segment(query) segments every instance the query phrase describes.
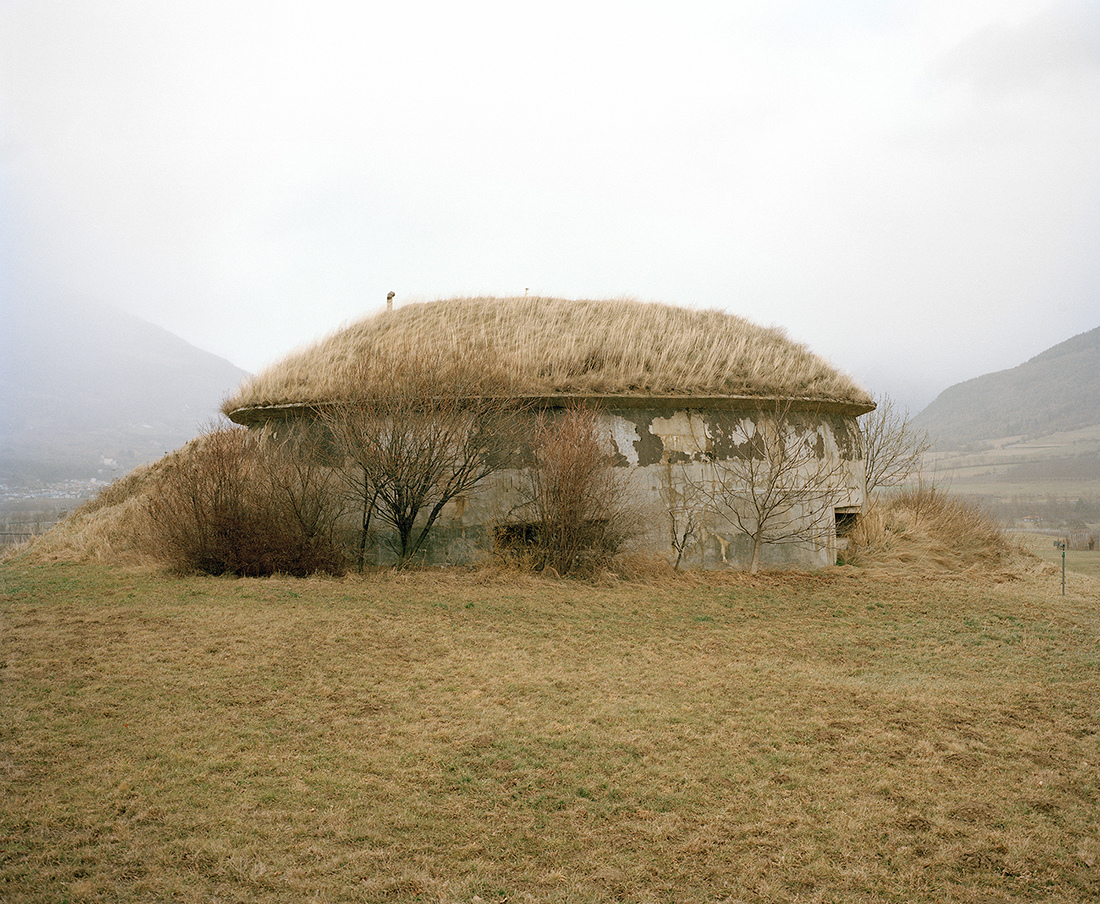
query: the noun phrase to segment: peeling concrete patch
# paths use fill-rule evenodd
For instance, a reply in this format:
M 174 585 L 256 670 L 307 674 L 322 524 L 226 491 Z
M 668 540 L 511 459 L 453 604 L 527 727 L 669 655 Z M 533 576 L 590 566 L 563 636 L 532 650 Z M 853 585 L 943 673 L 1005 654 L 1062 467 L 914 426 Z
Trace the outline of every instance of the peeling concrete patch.
M 681 410 L 673 412 L 669 417 L 653 417 L 650 427 L 651 433 L 659 437 L 665 453 L 673 453 L 682 459 L 691 459 L 707 452 L 707 440 L 705 424 L 702 417 L 695 412 Z
M 640 438 L 640 430 L 637 424 L 617 414 L 610 414 L 608 418 L 611 436 L 613 442 L 615 446 L 615 452 L 629 464 L 635 467 L 639 465 L 639 454 L 637 446 Z

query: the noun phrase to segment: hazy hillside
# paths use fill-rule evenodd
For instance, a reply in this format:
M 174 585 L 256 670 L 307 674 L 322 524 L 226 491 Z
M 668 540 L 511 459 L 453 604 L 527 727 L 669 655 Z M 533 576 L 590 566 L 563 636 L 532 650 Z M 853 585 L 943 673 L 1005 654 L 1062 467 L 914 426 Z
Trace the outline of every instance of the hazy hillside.
M 1099 327 L 1058 344 L 1015 368 L 978 377 L 949 387 L 913 419 L 914 425 L 928 431 L 941 451 L 958 449 L 972 443 L 1013 436 L 1029 436 L 1077 430 L 1100 423 L 1100 331 Z
M 159 327 L 108 306 L 68 301 L 5 301 L 0 342 L 0 479 L 17 482 L 93 476 L 113 477 L 175 448 L 194 436 L 201 424 L 215 417 L 219 404 L 246 374 L 226 360 L 194 347 Z

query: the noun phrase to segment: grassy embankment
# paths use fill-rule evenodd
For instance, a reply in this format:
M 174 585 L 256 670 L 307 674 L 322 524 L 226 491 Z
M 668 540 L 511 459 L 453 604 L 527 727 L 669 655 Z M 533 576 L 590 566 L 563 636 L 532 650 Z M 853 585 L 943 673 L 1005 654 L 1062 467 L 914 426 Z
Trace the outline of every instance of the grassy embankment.
M 343 580 L 168 578 L 150 569 L 0 564 L 4 687 L 0 745 L 0 899 L 7 901 L 731 901 L 1080 902 L 1100 899 L 1100 725 L 1100 583 L 1082 577 L 1063 600 L 1055 574 L 1004 582 L 891 577 L 844 567 L 819 574 L 663 579 L 660 583 L 583 585 L 496 574 L 394 574 Z

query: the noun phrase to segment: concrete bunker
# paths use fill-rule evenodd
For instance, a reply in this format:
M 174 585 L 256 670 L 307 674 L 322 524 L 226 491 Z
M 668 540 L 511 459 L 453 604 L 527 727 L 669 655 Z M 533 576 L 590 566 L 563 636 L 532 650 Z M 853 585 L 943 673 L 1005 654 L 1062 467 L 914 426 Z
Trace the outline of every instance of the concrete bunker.
M 460 299 L 409 305 L 364 320 L 279 363 L 241 387 L 223 408 L 233 421 L 252 427 L 276 424 L 282 429 L 317 429 L 319 411 L 330 399 L 373 390 L 362 382 L 363 362 L 381 354 L 405 356 L 428 367 L 442 359 L 470 361 L 492 373 L 490 381 L 521 404 L 526 418 L 551 417 L 577 404 L 596 410 L 616 467 L 625 470 L 632 509 L 642 516 L 636 546 L 689 568 L 747 568 L 753 558 L 750 512 L 755 485 L 768 482 L 770 449 L 784 457 L 785 509 L 759 551 L 762 566 L 814 568 L 834 563 L 864 504 L 864 463 L 857 417 L 874 408 L 869 396 L 849 378 L 777 330 L 758 327 L 734 315 L 628 301 L 572 301 L 528 297 Z M 532 525 L 523 515 L 525 457 L 519 449 L 514 460 L 447 504 L 422 554 L 427 564 L 468 563 L 491 554 L 494 546 L 529 541 Z M 392 560 L 388 538 L 379 536 L 370 557 L 379 564 Z

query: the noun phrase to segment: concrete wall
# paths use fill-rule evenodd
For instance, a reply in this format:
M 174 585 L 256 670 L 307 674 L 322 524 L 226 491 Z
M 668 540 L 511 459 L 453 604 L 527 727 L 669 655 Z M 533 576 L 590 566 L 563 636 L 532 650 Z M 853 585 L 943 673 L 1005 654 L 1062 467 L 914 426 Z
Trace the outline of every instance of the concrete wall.
M 777 412 L 775 408 L 605 407 L 600 414 L 616 464 L 628 479 L 630 509 L 640 528 L 635 544 L 638 550 L 680 562 L 681 567 L 710 569 L 747 568 L 752 559 L 753 541 L 738 524 L 735 510 L 746 508 L 738 482 L 745 477 L 746 462 L 755 459 L 758 472 L 764 464 L 759 436 L 770 418 L 804 487 L 790 496 L 790 512 L 775 522 L 791 528 L 771 531 L 793 535 L 766 544 L 762 551 L 762 567 L 816 568 L 835 563 L 838 549 L 835 514 L 857 512 L 864 504 L 864 463 L 856 415 L 810 407 Z M 428 564 L 467 563 L 491 556 L 493 531 L 497 525 L 530 521 L 528 474 L 521 466 L 495 472 L 467 496 L 456 498 L 446 507 L 429 540 L 424 559 Z M 391 544 L 382 536 L 370 555 L 378 565 L 394 561 Z

